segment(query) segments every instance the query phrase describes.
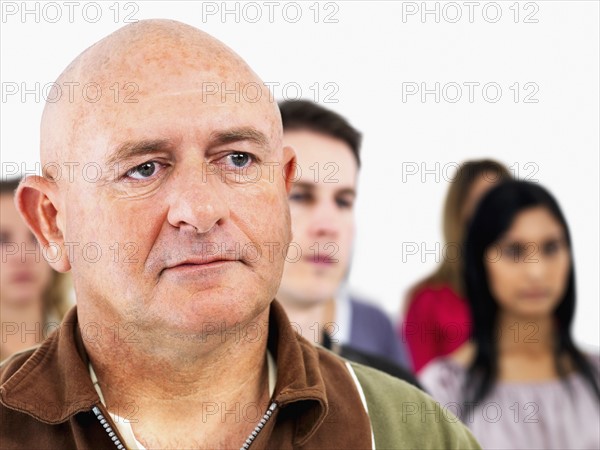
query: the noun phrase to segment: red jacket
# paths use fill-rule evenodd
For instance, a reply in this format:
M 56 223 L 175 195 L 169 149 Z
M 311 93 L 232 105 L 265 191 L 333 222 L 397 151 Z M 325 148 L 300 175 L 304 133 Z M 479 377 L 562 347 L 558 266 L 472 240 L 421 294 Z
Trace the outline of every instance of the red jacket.
M 452 352 L 462 345 L 469 338 L 471 330 L 471 317 L 468 302 L 456 294 L 449 285 L 444 285 L 437 287 L 426 287 L 417 291 L 409 300 L 409 306 L 405 320 L 402 324 L 400 333 L 407 343 L 411 356 L 414 370 L 418 373 L 428 362 L 437 357 L 444 356 Z

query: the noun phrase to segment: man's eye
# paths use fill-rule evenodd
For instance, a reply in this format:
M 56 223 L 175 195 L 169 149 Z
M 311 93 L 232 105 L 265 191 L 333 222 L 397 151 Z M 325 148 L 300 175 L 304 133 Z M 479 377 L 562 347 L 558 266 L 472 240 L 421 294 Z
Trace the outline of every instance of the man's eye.
M 128 171 L 126 175 L 131 178 L 141 180 L 139 179 L 144 179 L 150 177 L 155 174 L 158 168 L 158 163 L 153 161 L 149 161 L 139 165 Z
M 342 198 L 339 198 L 335 200 L 338 207 L 344 209 L 348 209 L 353 207 L 353 202 L 350 200 Z
M 288 196 L 289 201 L 292 201 L 302 203 L 307 203 L 311 201 L 312 201 L 312 197 L 310 194 L 301 192 L 293 192 Z
M 238 152 L 237 153 L 233 153 L 227 156 L 233 166 L 237 168 L 246 168 L 252 161 L 252 157 L 248 153 Z

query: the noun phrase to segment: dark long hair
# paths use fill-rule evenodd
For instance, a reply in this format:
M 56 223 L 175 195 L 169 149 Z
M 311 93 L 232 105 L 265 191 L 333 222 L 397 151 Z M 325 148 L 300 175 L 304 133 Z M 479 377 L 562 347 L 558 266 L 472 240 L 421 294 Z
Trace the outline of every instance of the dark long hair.
M 591 386 L 596 395 L 600 400 L 600 389 L 596 380 L 596 371 L 585 356 L 576 348 L 571 335 L 571 328 L 575 307 L 575 274 L 571 240 L 567 223 L 555 198 L 545 189 L 537 184 L 521 181 L 506 181 L 491 189 L 481 200 L 468 228 L 465 241 L 464 276 L 465 290 L 471 307 L 473 322 L 472 338 L 476 346 L 476 355 L 467 373 L 464 392 L 466 401 L 476 403 L 485 398 L 492 388 L 498 376 L 498 352 L 496 334 L 497 329 L 498 305 L 490 290 L 484 262 L 487 249 L 496 243 L 511 226 L 516 216 L 525 209 L 536 207 L 545 207 L 562 226 L 570 258 L 570 265 L 567 284 L 563 297 L 554 311 L 556 330 L 555 355 L 555 365 L 559 377 L 564 378 L 567 372 L 564 362 L 564 356 L 569 358 L 575 370 L 579 372 Z

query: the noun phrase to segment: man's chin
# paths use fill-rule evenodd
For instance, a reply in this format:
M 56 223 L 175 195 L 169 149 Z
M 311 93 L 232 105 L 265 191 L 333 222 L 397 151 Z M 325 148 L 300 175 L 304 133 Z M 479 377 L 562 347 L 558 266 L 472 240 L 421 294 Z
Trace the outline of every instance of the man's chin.
M 207 288 L 193 292 L 180 287 L 159 297 L 154 297 L 154 305 L 147 309 L 145 316 L 160 327 L 187 333 L 194 333 L 204 329 L 213 329 L 215 324 L 227 328 L 236 324 L 248 322 L 254 318 L 270 304 L 270 299 L 254 299 L 255 291 L 233 292 L 230 287 Z M 150 319 L 151 315 L 155 320 Z
M 268 334 L 268 317 L 260 318 L 250 317 L 247 310 L 243 312 L 224 308 L 223 311 L 213 311 L 205 316 L 195 315 L 191 313 L 187 315 L 171 316 L 162 320 L 154 332 L 161 328 L 159 335 L 164 336 L 166 344 L 171 347 L 178 344 L 185 345 L 203 345 L 216 346 L 227 343 L 239 344 L 245 342 L 249 343 L 258 342 Z
M 314 291 L 298 290 L 295 294 L 284 297 L 294 300 L 287 301 L 283 300 L 284 305 L 290 303 L 292 303 L 298 307 L 306 308 L 322 306 L 335 298 L 336 290 L 327 289 L 329 290 Z
M 42 306 L 39 300 L 39 289 L 22 289 L 12 295 L 8 296 L 7 295 L 7 299 L 2 301 L 2 306 L 16 309 L 29 307 L 33 304 L 38 303 Z

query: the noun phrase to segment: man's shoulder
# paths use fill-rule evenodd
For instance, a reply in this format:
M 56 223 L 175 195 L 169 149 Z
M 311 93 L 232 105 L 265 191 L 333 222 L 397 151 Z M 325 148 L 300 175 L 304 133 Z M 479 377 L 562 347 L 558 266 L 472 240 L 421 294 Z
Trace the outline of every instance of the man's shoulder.
M 355 363 L 351 363 L 367 403 L 368 410 L 372 425 L 377 448 L 480 448 L 474 437 L 452 412 L 444 408 L 426 393 L 404 381 L 372 368 Z
M 367 391 L 374 396 L 372 398 L 379 398 L 379 396 L 390 396 L 395 408 L 397 407 L 396 401 L 405 402 L 415 401 L 436 402 L 424 392 L 403 380 L 371 367 L 355 362 L 349 362 L 356 375 L 364 391 Z
M 320 370 L 327 389 L 329 400 L 349 411 L 357 407 L 362 409 L 359 398 L 364 396 L 377 448 L 419 448 L 478 449 L 481 448 L 466 427 L 448 410 L 443 408 L 426 393 L 404 381 L 372 368 L 346 360 L 326 349 L 318 346 L 313 346 L 318 353 Z M 347 395 L 353 383 L 359 391 L 359 396 Z M 354 382 L 349 380 L 354 377 L 347 364 L 349 364 L 356 378 Z
M 365 301 L 352 297 L 351 296 L 350 301 L 353 311 L 353 315 L 358 317 L 365 321 L 376 322 L 383 322 L 391 325 L 391 321 L 385 312 L 379 307 L 369 302 Z

